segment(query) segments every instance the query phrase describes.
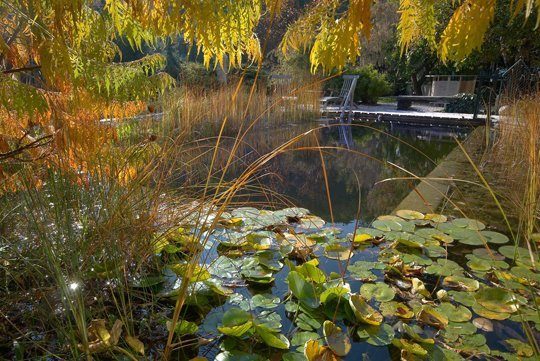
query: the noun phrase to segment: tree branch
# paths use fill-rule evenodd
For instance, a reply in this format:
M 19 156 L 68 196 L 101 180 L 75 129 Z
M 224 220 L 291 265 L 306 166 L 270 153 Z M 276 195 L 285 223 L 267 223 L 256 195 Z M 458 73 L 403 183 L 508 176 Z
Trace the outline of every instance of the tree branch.
M 3 74 L 8 74 L 35 70 L 41 68 L 41 65 L 31 65 L 33 66 L 28 66 L 24 67 L 11 69 L 5 70 L 2 71 Z

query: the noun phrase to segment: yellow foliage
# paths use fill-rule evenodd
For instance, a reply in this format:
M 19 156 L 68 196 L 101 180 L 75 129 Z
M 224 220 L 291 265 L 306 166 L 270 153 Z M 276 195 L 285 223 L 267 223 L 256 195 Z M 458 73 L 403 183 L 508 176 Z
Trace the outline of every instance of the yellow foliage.
M 399 9 L 400 19 L 398 26 L 400 37 L 401 50 L 402 52 L 412 44 L 422 38 L 426 39 L 431 46 L 435 47 L 436 40 L 435 37 L 435 29 L 437 21 L 435 15 L 435 0 L 401 0 Z
M 449 23 L 445 29 L 440 40 L 439 51 L 440 56 L 443 61 L 451 60 L 458 61 L 465 59 L 472 51 L 481 47 L 485 34 L 494 18 L 495 10 L 497 4 L 496 0 L 466 0 L 456 9 Z

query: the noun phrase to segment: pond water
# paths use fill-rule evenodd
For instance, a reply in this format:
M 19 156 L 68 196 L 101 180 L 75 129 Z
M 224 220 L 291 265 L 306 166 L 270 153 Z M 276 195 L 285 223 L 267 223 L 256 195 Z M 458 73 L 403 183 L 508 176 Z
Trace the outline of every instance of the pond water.
M 285 196 L 297 206 L 307 208 L 312 213 L 327 221 L 326 227 L 336 227 L 336 241 L 343 241 L 357 226 L 368 226 L 380 215 L 390 214 L 415 185 L 413 181 L 379 181 L 406 175 L 399 167 L 419 176 L 425 176 L 456 146 L 455 138 L 462 139 L 468 135 L 468 129 L 424 128 L 385 124 L 367 124 L 363 126 L 341 129 L 337 127 L 324 128 L 317 132 L 317 139 L 307 137 L 296 146 L 302 150 L 291 150 L 272 161 L 265 170 L 270 175 L 260 179 L 258 186 L 265 187 Z M 290 299 L 287 278 L 291 271 L 291 266 L 286 265 L 273 273 L 273 281 L 267 284 L 249 283 L 235 287 L 235 295 L 223 304 L 213 309 L 205 318 L 201 327 L 203 335 L 208 329 L 213 329 L 214 320 L 222 320 L 224 312 L 232 307 L 244 307 L 263 323 L 266 318 L 277 317 L 282 333 L 290 339 L 298 332 L 303 332 L 284 305 Z M 332 273 L 344 275 L 352 293 L 359 292 L 363 282 L 345 272 L 344 268 L 358 261 L 379 262 L 380 247 L 374 245 L 356 248 L 348 261 L 333 259 L 326 254 L 324 243 L 314 251 L 321 270 L 327 275 Z M 295 135 L 308 131 L 304 124 L 278 130 L 266 129 L 258 130 L 249 136 L 247 143 L 253 145 L 242 150 L 242 158 L 246 160 L 268 151 Z M 398 347 L 375 346 L 356 337 L 357 328 L 342 320 L 339 324 L 352 338 L 352 349 L 344 360 L 397 360 L 400 356 Z M 226 348 L 233 350 L 240 350 L 274 360 L 280 360 L 283 353 L 270 351 L 266 347 L 229 339 L 226 347 L 215 342 L 198 349 L 198 355 L 212 359 Z M 211 265 L 214 274 L 222 277 L 230 271 L 228 249 L 216 246 L 223 241 L 228 242 L 234 234 L 227 231 L 213 239 L 213 244 L 203 255 L 204 262 Z M 247 205 L 254 205 L 260 208 L 283 207 L 282 200 L 249 193 L 239 197 Z M 488 347 L 498 349 L 501 335 L 517 335 L 515 322 L 501 322 L 498 334 L 486 335 Z M 263 310 L 250 304 L 254 296 L 269 294 L 279 298 L 279 307 Z M 454 244 L 454 252 L 447 257 L 464 266 L 467 261 L 463 255 L 472 253 L 472 248 Z M 310 148 L 318 145 L 322 147 L 332 208 L 332 213 L 328 203 L 325 178 L 321 169 L 321 152 Z M 374 269 L 373 273 L 379 283 L 385 279 L 384 271 Z M 425 337 L 435 337 L 437 330 L 428 328 L 423 330 Z M 320 329 L 313 330 L 324 344 Z M 438 353 L 437 358 L 443 360 L 449 358 Z M 232 175 L 237 175 L 242 170 L 240 166 Z M 253 217 L 262 219 L 267 216 L 261 214 Z M 439 280 L 429 286 L 435 288 Z
M 355 126 L 345 127 L 327 127 L 305 137 L 292 147 L 309 148 L 319 145 L 324 148 L 331 147 L 340 149 L 325 149 L 323 154 L 330 198 L 331 212 L 321 162 L 320 151 L 313 149 L 288 151 L 274 159 L 265 170 L 268 175 L 261 179 L 262 185 L 287 198 L 294 205 L 305 208 L 329 222 L 334 221 L 336 225 L 350 232 L 358 216 L 359 225 L 367 225 L 378 216 L 392 212 L 405 196 L 412 191 L 417 182 L 413 180 L 397 180 L 381 181 L 396 177 L 411 177 L 406 172 L 399 170 L 398 166 L 417 176 L 426 176 L 456 145 L 456 139 L 463 140 L 470 133 L 470 128 L 431 127 L 382 123 L 366 123 Z M 249 134 L 245 142 L 253 147 L 242 155 L 249 158 L 250 152 L 264 154 L 292 137 L 317 127 L 312 124 L 298 124 L 278 129 L 257 129 Z M 253 202 L 262 207 L 268 207 L 268 199 L 277 208 L 284 207 L 275 199 L 250 196 L 245 203 Z

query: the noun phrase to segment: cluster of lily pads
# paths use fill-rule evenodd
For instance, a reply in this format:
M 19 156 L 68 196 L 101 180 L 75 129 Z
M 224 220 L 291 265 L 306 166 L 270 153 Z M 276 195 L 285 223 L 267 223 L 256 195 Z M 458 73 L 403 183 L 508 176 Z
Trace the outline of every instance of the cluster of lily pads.
M 357 228 L 353 234 L 342 234 L 341 230 L 326 226 L 323 220 L 300 208 L 290 208 L 273 212 L 246 207 L 223 215 L 205 243 L 197 245 L 189 229 L 181 229 L 157 245 L 156 252 L 163 257 L 197 249 L 202 253 L 201 263 L 191 274 L 186 306 L 208 311 L 202 319 L 182 319 L 174 330 L 181 338 L 190 335 L 218 342 L 216 360 L 340 360 L 349 356 L 357 360 L 351 351 L 355 344 L 386 348 L 387 355 L 396 351 L 403 359 L 456 360 L 471 357 L 517 360 L 536 359 L 535 348 L 530 344 L 540 329 L 538 309 L 540 275 L 535 271 L 540 265 L 525 248 L 514 246 L 504 234 L 486 229 L 482 222 L 470 219 L 449 219 L 444 215 L 402 210 L 393 215 L 381 216 L 368 227 Z M 158 296 L 174 299 L 181 279 L 186 276 L 187 260 L 169 264 L 162 276 L 140 280 L 138 287 L 150 287 L 167 281 Z M 527 325 L 529 339 L 525 338 L 519 328 L 507 339 L 497 341 L 498 346 L 489 348 L 487 339 L 505 324 L 515 326 Z M 201 356 L 207 352 L 201 347 Z

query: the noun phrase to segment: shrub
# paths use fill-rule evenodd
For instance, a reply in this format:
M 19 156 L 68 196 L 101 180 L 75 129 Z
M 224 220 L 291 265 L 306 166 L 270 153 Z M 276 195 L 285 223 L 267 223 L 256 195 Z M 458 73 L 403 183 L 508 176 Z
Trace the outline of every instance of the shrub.
M 385 75 L 378 72 L 371 64 L 367 66 L 349 68 L 343 73 L 346 74 L 359 75 L 355 91 L 354 98 L 355 101 L 360 101 L 367 104 L 376 104 L 380 96 L 388 95 L 391 91 L 391 86 Z M 343 83 L 343 77 L 336 77 L 328 82 L 328 86 L 333 89 L 339 90 Z
M 445 105 L 444 111 L 448 113 L 461 113 L 474 114 L 476 107 L 476 96 L 473 94 L 462 93 L 455 96 L 457 97 L 451 101 Z
M 191 86 L 210 87 L 217 85 L 217 78 L 214 71 L 205 67 L 202 63 L 190 61 L 182 61 L 179 66 L 179 78 L 182 84 Z

